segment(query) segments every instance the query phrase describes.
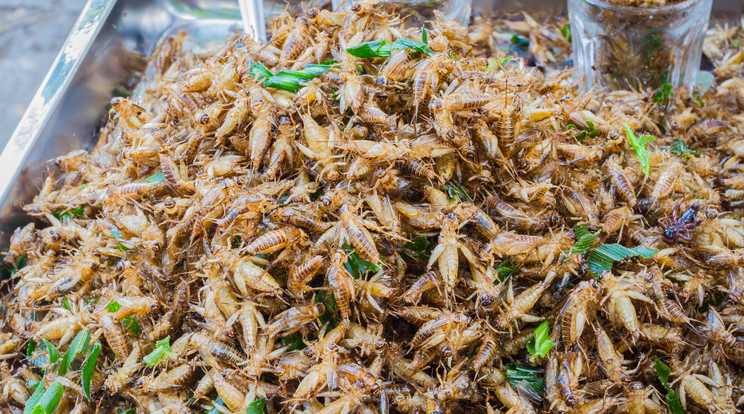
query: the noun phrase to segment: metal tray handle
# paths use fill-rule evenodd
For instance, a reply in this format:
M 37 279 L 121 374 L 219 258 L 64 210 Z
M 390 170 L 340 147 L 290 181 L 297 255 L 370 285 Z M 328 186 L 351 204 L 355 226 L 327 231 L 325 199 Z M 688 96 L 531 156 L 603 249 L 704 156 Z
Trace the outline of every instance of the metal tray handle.
M 0 200 L 4 200 L 21 172 L 21 168 L 34 146 L 46 124 L 50 115 L 59 103 L 60 99 L 77 72 L 88 50 L 92 44 L 92 40 L 101 30 L 117 0 L 89 0 L 36 94 L 13 134 L 0 155 Z

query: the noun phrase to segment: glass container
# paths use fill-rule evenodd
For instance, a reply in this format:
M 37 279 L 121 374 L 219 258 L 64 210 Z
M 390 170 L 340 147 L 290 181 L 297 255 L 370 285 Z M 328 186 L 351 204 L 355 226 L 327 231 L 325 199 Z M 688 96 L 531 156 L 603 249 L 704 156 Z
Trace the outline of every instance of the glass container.
M 653 8 L 620 6 L 600 0 L 568 0 L 569 17 L 572 30 L 574 61 L 579 76 L 583 76 L 585 90 L 597 87 L 636 90 L 657 89 L 666 84 L 676 87 L 694 85 L 700 64 L 702 45 L 710 14 L 712 0 L 689 0 L 671 5 Z

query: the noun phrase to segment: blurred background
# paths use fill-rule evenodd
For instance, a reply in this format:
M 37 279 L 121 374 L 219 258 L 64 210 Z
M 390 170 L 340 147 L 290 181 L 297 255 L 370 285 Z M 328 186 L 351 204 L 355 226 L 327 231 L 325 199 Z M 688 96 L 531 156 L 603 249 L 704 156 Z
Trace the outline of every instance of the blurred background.
M 0 149 L 4 147 L 60 49 L 87 0 L 0 0 Z M 527 9 L 557 9 L 565 7 L 565 0 L 473 0 L 475 9 Z M 727 18 L 736 22 L 741 14 L 742 0 L 714 0 L 714 18 Z
M 50 67 L 85 4 L 87 0 L 0 0 L 0 148 L 2 148 L 12 133 Z

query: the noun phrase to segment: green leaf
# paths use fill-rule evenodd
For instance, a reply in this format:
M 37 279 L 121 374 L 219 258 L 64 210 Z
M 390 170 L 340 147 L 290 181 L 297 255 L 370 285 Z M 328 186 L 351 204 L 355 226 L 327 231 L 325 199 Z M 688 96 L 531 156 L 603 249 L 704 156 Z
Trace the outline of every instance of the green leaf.
M 574 244 L 572 249 L 569 254 L 579 253 L 583 255 L 592 245 L 597 237 L 602 231 L 598 231 L 594 233 L 589 233 L 586 227 L 582 226 L 577 226 L 575 229 L 576 242 Z
M 591 137 L 595 137 L 599 135 L 600 132 L 593 122 L 589 120 L 585 120 L 586 124 L 588 125 L 590 129 L 588 130 L 587 131 L 587 135 Z
M 538 357 L 545 357 L 554 344 L 549 338 L 549 322 L 545 319 L 532 334 L 531 338 L 527 341 L 526 347 L 531 356 L 529 361 L 533 361 Z
M 107 306 L 107 310 L 111 313 L 118 311 L 121 307 L 121 305 L 116 301 L 111 301 Z
M 685 414 L 683 409 L 678 395 L 676 391 L 671 390 L 666 394 L 665 398 L 672 414 Z
M 113 228 L 111 231 L 111 237 L 118 239 L 122 239 L 123 237 L 121 233 L 118 228 Z
M 431 246 L 427 238 L 423 236 L 417 236 L 409 242 L 404 243 L 403 247 L 404 249 L 401 253 L 405 260 L 411 261 L 417 258 L 421 260 L 425 260 L 430 257 L 433 246 Z
M 680 138 L 679 140 L 673 142 L 670 146 L 670 151 L 674 154 L 688 154 L 699 155 L 700 152 L 689 149 L 685 143 L 684 139 Z
M 705 105 L 703 100 L 700 95 L 696 92 L 693 95 L 695 100 L 696 100 L 701 107 L 704 107 Z
M 35 350 L 36 350 L 38 344 L 35 340 L 31 339 L 30 338 L 27 347 L 26 355 L 27 359 L 31 359 Z
M 529 40 L 522 36 L 517 34 L 514 34 L 511 38 L 511 42 L 516 45 L 521 49 L 527 50 L 530 44 Z
M 568 24 L 567 25 L 561 28 L 560 31 L 562 35 L 566 38 L 568 42 L 572 42 L 572 37 L 571 26 L 572 25 Z
M 248 404 L 246 411 L 246 414 L 263 414 L 264 410 L 265 402 L 265 398 L 260 398 L 262 399 L 255 400 Z
M 64 386 L 59 382 L 55 381 L 55 382 L 51 384 L 38 401 L 34 410 L 36 410 L 36 407 L 43 407 L 45 414 L 52 414 L 57 408 L 64 392 Z
M 116 247 L 118 250 L 124 252 L 133 250 L 122 243 L 121 242 L 117 242 Z
M 294 334 L 282 337 L 280 340 L 283 346 L 289 346 L 288 351 L 300 350 L 306 348 L 306 344 L 303 342 L 302 338 L 299 334 L 295 333 Z
M 74 219 L 86 219 L 87 217 L 85 214 L 83 206 L 79 206 L 70 210 L 53 212 L 52 215 L 56 217 L 57 219 L 62 220 L 65 218 Z
M 346 52 L 354 56 L 362 58 L 383 57 L 377 51 L 384 43 L 384 41 L 379 40 L 375 41 L 365 42 L 357 46 L 351 47 L 346 49 Z
M 668 383 L 668 379 L 671 372 L 671 369 L 657 357 L 655 359 L 655 370 L 660 381 L 663 386 L 668 390 L 671 390 Z
M 322 290 L 317 292 L 314 298 L 313 303 L 324 303 L 326 307 L 326 312 L 318 317 L 318 321 L 323 325 L 328 324 L 328 330 L 335 328 L 338 324 L 338 320 L 336 317 L 335 312 L 338 308 L 337 304 L 333 295 L 327 296 L 326 291 Z
M 158 363 L 162 361 L 169 355 L 171 351 L 170 342 L 170 336 L 168 336 L 161 340 L 156 342 L 156 346 L 154 350 L 149 354 L 143 358 L 143 359 L 149 367 L 152 367 Z
M 28 399 L 24 408 L 23 414 L 29 414 L 33 413 L 34 408 L 37 406 L 39 401 L 44 393 L 44 380 L 46 376 L 46 372 L 45 371 L 43 378 L 39 381 L 33 394 Z
M 453 180 L 454 182 L 460 190 L 463 195 L 472 203 L 473 202 L 473 198 L 472 198 L 458 181 L 454 180 Z
M 98 356 L 101 350 L 101 345 L 96 344 L 90 351 L 83 365 L 82 372 L 82 385 L 85 396 L 90 402 L 90 385 L 93 373 Z
M 13 277 L 19 270 L 25 266 L 27 260 L 27 256 L 25 252 L 20 255 L 16 261 L 10 268 L 10 276 Z
M 149 176 L 144 179 L 145 182 L 150 183 L 156 184 L 164 181 L 164 175 L 162 171 L 157 171 L 157 172 Z
M 389 57 L 394 50 L 410 50 L 430 56 L 433 52 L 428 45 L 428 34 L 425 29 L 422 32 L 422 41 L 418 41 L 410 38 L 404 37 L 397 40 L 391 43 L 381 40 L 365 42 L 357 46 L 351 47 L 346 49 L 347 53 L 360 58 L 366 58 Z
M 645 175 L 648 176 L 650 167 L 650 155 L 645 144 L 656 139 L 649 135 L 641 135 L 638 139 L 631 129 L 626 125 L 624 125 L 629 143 L 636 153 L 641 163 Z
M 506 374 L 507 380 L 515 391 L 519 389 L 527 391 L 537 396 L 544 396 L 545 385 L 544 374 L 543 370 L 516 363 L 507 364 Z
M 361 258 L 353 247 L 347 243 L 343 245 L 344 250 L 348 253 L 346 262 L 344 266 L 351 276 L 358 279 L 364 276 L 369 272 L 375 273 L 379 272 L 380 268 L 379 266 L 367 260 Z
M 495 269 L 497 274 L 497 282 L 502 283 L 506 282 L 512 275 L 515 272 L 519 269 L 519 264 L 513 263 L 508 260 L 505 260 Z
M 643 246 L 639 246 L 632 248 L 628 248 L 619 244 L 606 244 L 590 251 L 587 259 L 590 269 L 595 275 L 599 275 L 605 271 L 611 270 L 613 262 L 628 258 L 641 256 L 648 259 L 654 256 L 658 250 L 648 248 Z
M 259 62 L 255 62 L 250 68 L 249 72 L 251 76 L 255 79 L 260 81 L 271 78 L 273 75 L 267 67 L 263 63 Z
M 653 97 L 653 101 L 658 103 L 662 103 L 663 105 L 667 105 L 670 99 L 673 95 L 672 89 L 672 85 L 669 83 L 664 83 L 655 93 Z
M 42 339 L 42 341 L 47 351 L 49 360 L 49 363 L 53 364 L 54 363 L 60 358 L 60 354 L 56 347 L 49 341 L 46 339 Z
M 430 48 L 426 42 L 423 42 L 412 39 L 411 38 L 403 37 L 388 45 L 384 45 L 381 49 L 389 49 L 390 51 L 397 50 L 406 50 L 404 49 L 412 50 L 430 56 L 433 52 Z
M 75 358 L 79 354 L 85 354 L 88 349 L 91 338 L 87 327 L 77 334 L 70 345 L 68 349 L 62 357 L 58 371 L 58 375 L 65 375 L 68 371 L 70 366 Z
M 119 413 L 120 414 L 136 414 L 136 412 L 135 408 L 130 408 L 126 410 Z
M 671 369 L 657 357 L 655 359 L 655 370 L 662 385 L 667 391 L 666 400 L 671 412 L 674 414 L 684 414 L 684 410 L 682 409 L 678 394 L 670 387 L 668 381 Z
M 451 202 L 452 201 L 456 200 L 461 201 L 466 198 L 468 201 L 473 202 L 473 200 L 466 191 L 460 183 L 453 179 L 454 186 L 453 184 L 447 184 L 446 188 L 447 194 Z
M 321 65 L 313 64 L 306 65 L 302 70 L 298 71 L 289 70 L 281 71 L 274 75 L 261 63 L 257 62 L 252 65 L 250 72 L 254 79 L 261 80 L 263 85 L 271 88 L 293 92 L 299 91 L 306 81 L 310 80 L 330 70 L 331 65 L 325 64 Z
M 72 312 L 72 310 L 68 300 L 67 296 L 62 297 L 61 306 L 65 309 L 70 312 Z
M 129 329 L 132 333 L 136 335 L 141 333 L 141 328 L 138 319 L 134 316 L 128 316 L 126 317 L 125 317 L 120 321 L 125 328 Z

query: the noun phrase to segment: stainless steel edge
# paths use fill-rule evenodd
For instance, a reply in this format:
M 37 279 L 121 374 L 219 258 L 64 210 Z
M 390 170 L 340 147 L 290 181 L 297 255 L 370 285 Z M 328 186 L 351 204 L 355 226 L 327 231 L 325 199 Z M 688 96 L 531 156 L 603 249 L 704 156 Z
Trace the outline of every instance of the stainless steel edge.
M 0 200 L 7 199 L 15 181 L 18 177 L 24 164 L 38 139 L 51 114 L 56 108 L 63 94 L 76 74 L 95 37 L 101 29 L 117 0 L 89 0 L 28 108 L 10 139 L 0 155 Z M 8 213 L 7 205 L 0 213 L 0 218 Z

